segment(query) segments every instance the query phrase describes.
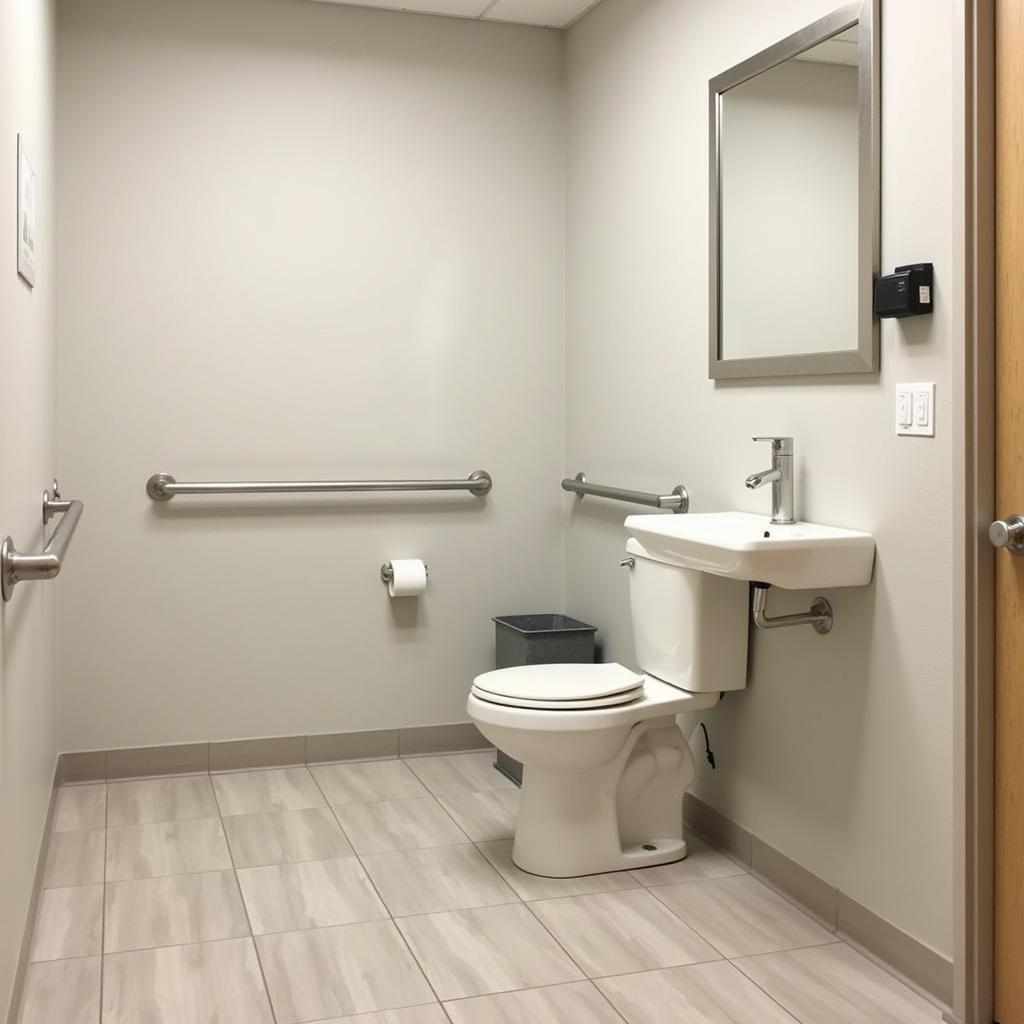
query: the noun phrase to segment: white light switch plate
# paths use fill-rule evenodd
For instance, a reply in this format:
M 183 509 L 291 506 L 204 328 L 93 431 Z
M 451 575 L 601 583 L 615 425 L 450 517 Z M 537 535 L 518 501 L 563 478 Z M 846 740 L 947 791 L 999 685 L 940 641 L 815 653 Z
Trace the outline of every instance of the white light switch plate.
M 896 421 L 896 433 L 901 436 L 935 436 L 935 383 L 910 383 L 896 385 L 895 417 Z

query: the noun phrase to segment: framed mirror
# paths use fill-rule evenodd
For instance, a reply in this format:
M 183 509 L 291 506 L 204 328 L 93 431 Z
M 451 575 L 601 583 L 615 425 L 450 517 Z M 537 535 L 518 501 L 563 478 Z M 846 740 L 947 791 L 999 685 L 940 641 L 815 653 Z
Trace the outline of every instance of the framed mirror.
M 866 0 L 844 6 L 710 81 L 710 378 L 723 379 L 878 372 L 880 331 L 872 310 L 873 281 L 879 269 L 880 182 L 878 0 Z

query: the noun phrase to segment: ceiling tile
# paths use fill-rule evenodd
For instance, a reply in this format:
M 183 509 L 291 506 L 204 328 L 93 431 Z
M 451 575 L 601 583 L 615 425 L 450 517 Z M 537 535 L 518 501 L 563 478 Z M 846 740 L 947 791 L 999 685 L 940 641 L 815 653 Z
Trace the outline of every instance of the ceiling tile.
M 483 18 L 490 20 L 522 23 L 562 28 L 566 26 L 592 7 L 596 6 L 597 0 L 498 0 L 487 11 Z
M 355 3 L 350 0 L 319 0 L 317 2 L 338 3 L 344 6 L 357 6 L 396 10 L 417 13 L 464 17 L 477 19 L 489 6 L 489 0 L 359 0 Z

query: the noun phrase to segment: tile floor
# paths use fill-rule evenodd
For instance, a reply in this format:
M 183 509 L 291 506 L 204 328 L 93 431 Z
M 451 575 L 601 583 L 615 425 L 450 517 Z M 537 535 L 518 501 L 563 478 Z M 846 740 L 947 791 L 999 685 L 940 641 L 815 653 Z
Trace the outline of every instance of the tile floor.
M 624 1024 L 936 1024 L 941 1012 L 696 837 L 686 861 L 659 868 L 565 880 L 538 878 L 517 870 L 510 858 L 518 791 L 491 767 L 492 753 L 462 754 L 68 786 L 59 793 L 19 1024 Z

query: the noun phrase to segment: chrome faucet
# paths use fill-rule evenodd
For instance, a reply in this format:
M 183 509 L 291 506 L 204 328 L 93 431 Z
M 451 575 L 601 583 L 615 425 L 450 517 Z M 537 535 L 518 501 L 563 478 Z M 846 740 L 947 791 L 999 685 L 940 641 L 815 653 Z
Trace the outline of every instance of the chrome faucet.
M 745 482 L 746 487 L 752 490 L 757 489 L 768 483 L 772 483 L 772 510 L 771 523 L 779 525 L 795 523 L 793 489 L 793 437 L 768 437 L 754 437 L 753 440 L 770 442 L 772 447 L 772 465 L 770 469 L 755 473 L 748 477 Z

